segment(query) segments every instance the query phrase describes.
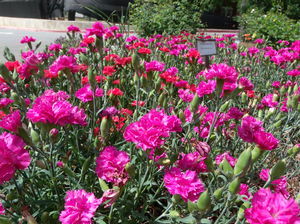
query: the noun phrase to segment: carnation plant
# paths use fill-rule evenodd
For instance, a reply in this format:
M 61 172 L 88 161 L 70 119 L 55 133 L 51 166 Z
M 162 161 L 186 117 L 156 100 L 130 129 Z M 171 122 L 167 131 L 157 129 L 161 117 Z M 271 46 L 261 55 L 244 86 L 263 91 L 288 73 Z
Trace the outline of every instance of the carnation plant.
M 184 32 L 177 36 L 165 36 L 159 35 L 143 38 L 121 32 L 117 26 L 105 27 L 99 21 L 83 33 L 75 26 L 68 27 L 68 38 L 80 39 L 79 44 L 71 47 L 53 44 L 41 52 L 37 52 L 34 37 L 25 37 L 20 41 L 25 44 L 20 61 L 14 60 L 14 56 L 6 52 L 7 61 L 0 65 L 0 90 L 2 94 L 0 101 L 0 223 L 61 223 L 66 224 L 97 223 L 101 224 L 130 223 L 251 223 L 284 223 L 295 224 L 300 222 L 299 211 L 300 91 L 299 85 L 300 69 L 299 65 L 300 41 L 289 42 L 282 40 L 274 47 L 267 46 L 262 38 L 255 40 L 252 47 L 246 48 L 237 44 L 233 34 L 217 38 L 218 54 L 210 57 L 210 66 L 206 69 L 200 53 L 194 48 L 195 38 L 209 38 L 199 34 L 195 35 Z

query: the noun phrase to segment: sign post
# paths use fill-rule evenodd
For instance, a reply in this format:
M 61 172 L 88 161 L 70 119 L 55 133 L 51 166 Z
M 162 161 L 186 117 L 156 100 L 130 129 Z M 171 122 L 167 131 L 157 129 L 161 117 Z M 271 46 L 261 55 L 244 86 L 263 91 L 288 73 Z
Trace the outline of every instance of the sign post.
M 216 47 L 216 40 L 214 39 L 196 39 L 196 47 L 200 54 L 204 59 L 206 68 L 210 67 L 209 66 L 209 56 L 215 55 L 217 54 Z

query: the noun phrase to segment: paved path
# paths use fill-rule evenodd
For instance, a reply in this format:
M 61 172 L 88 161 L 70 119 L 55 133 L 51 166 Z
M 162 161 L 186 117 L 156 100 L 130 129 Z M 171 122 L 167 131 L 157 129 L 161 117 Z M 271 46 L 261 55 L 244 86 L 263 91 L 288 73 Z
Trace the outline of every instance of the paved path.
M 25 51 L 25 48 L 26 44 L 20 44 L 20 40 L 25 36 L 31 36 L 37 39 L 38 40 L 34 43 L 38 43 L 41 40 L 42 44 L 39 49 L 41 50 L 46 46 L 44 45 L 48 45 L 52 43 L 58 38 L 62 36 L 66 36 L 65 32 L 48 32 L 44 31 L 42 32 L 38 31 L 34 31 L 15 29 L 0 28 L 0 62 L 6 61 L 5 60 L 3 56 L 3 52 L 6 46 L 7 46 L 16 57 L 16 58 L 20 59 L 20 54 L 21 50 Z

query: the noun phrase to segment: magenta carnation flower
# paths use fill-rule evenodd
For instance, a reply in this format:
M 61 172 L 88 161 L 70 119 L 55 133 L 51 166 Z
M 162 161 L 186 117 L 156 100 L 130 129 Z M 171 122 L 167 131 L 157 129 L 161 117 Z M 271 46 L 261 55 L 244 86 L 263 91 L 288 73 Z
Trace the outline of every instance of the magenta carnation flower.
M 202 73 L 206 78 L 207 79 L 212 79 L 216 78 L 223 79 L 227 82 L 231 82 L 230 83 L 236 82 L 237 78 L 238 78 L 238 74 L 235 68 L 222 63 L 220 64 L 212 64 L 210 68 L 211 69 L 206 70 L 203 72 Z
M 132 123 L 128 126 L 126 128 L 124 133 L 124 137 L 126 141 L 133 142 L 137 145 L 137 147 L 144 149 L 142 150 L 153 149 L 158 148 L 164 144 L 165 138 L 169 137 L 171 132 L 178 132 L 182 131 L 181 125 L 181 121 L 174 115 L 169 116 L 162 111 L 157 111 L 153 108 L 151 111 L 142 117 L 139 121 Z
M 165 173 L 164 178 L 164 182 L 165 186 L 171 195 L 180 195 L 185 202 L 189 201 L 188 200 L 193 202 L 197 201 L 201 193 L 205 191 L 205 187 L 201 180 L 198 177 L 196 172 L 194 171 L 188 170 L 184 172 L 181 172 L 179 168 L 177 168 L 173 167 Z
M 207 82 L 203 81 L 200 82 L 196 90 L 196 94 L 197 93 L 199 97 L 203 97 L 205 95 L 209 95 L 213 93 L 215 91 L 216 87 L 216 81 L 214 80 L 208 80 Z
M 94 24 L 93 22 L 92 28 L 90 28 L 86 29 L 86 32 L 85 37 L 92 36 L 92 35 L 96 35 L 98 37 L 102 37 L 105 33 L 107 30 L 103 24 L 104 23 L 99 22 L 95 22 Z
M 69 56 L 64 55 L 60 56 L 50 65 L 49 70 L 51 73 L 56 74 L 60 71 L 64 71 L 67 70 L 73 73 L 77 72 L 78 70 L 78 65 L 75 58 L 73 56 Z
M 125 185 L 129 177 L 127 172 L 125 169 L 126 164 L 130 162 L 130 159 L 127 153 L 122 151 L 118 151 L 115 147 L 111 146 L 104 148 L 104 150 L 100 152 L 100 153 L 96 161 L 97 165 L 96 166 L 96 172 L 98 177 L 108 182 L 110 182 L 114 184 L 115 185 Z
M 179 97 L 185 102 L 191 102 L 193 99 L 194 98 L 194 94 L 189 92 L 191 91 L 189 89 L 183 90 L 185 89 L 179 89 L 178 92 Z
M 0 215 L 5 215 L 5 210 L 1 202 L 0 203 Z
M 265 150 L 272 150 L 276 148 L 277 148 L 278 144 L 279 144 L 279 140 L 273 136 L 273 134 L 266 132 L 262 131 L 258 131 L 254 133 L 254 142 L 258 145 L 260 149 Z
M 231 156 L 229 152 L 225 152 L 225 153 L 217 155 L 215 159 L 217 165 L 219 165 L 225 158 L 231 166 L 234 167 L 237 161 L 237 159 Z
M 9 181 L 14 175 L 17 169 L 23 170 L 27 168 L 29 166 L 31 159 L 29 154 L 27 150 L 24 149 L 25 145 L 26 145 L 24 141 L 19 137 L 6 132 L 5 132 L 0 135 L 0 185 L 4 182 Z
M 100 199 L 101 203 L 101 204 L 105 204 L 104 207 L 105 208 L 111 207 L 115 202 L 118 199 L 120 192 L 118 189 L 109 189 L 105 191 Z
M 80 32 L 80 28 L 76 26 L 72 25 L 71 25 L 67 27 L 67 32 Z
M 17 133 L 19 128 L 20 128 L 22 124 L 21 123 L 21 115 L 19 110 L 17 110 L 10 114 L 9 114 L 2 118 L 2 120 L 0 122 L 0 127 L 7 130 Z
M 86 115 L 83 109 L 79 109 L 77 106 L 73 107 L 67 100 L 70 96 L 66 92 L 62 91 L 55 92 L 52 90 L 46 90 L 41 96 L 35 99 L 32 109 L 29 109 L 27 113 L 27 118 L 31 120 L 31 121 L 35 123 L 39 122 L 47 124 L 48 123 L 64 126 L 68 124 L 78 124 L 83 126 L 87 124 L 86 121 Z
M 161 62 L 153 60 L 154 61 L 149 62 L 145 62 L 145 66 L 146 72 L 154 71 L 158 71 L 162 72 L 164 70 L 165 64 Z
M 91 224 L 94 214 L 101 202 L 100 199 L 96 198 L 94 194 L 92 193 L 88 193 L 84 190 L 83 189 L 81 190 L 71 190 L 66 193 L 65 203 L 64 210 L 60 213 L 59 220 L 62 224 Z
M 54 43 L 52 44 L 48 47 L 49 51 L 58 51 L 62 49 L 62 45 L 60 44 L 56 44 Z
M 21 40 L 20 42 L 21 44 L 35 42 L 36 40 L 36 39 L 32 37 L 24 36 Z
M 278 102 L 276 101 L 274 101 L 273 96 L 273 94 L 269 94 L 265 96 L 264 96 L 261 102 L 262 104 L 270 108 L 273 108 L 277 106 L 278 104 Z
M 251 116 L 247 116 L 242 119 L 241 127 L 240 125 L 238 128 L 238 134 L 240 138 L 241 138 L 245 141 L 250 143 L 254 142 L 254 133 L 260 131 L 264 131 L 263 124 L 263 122 L 258 120 Z
M 0 108 L 6 107 L 8 105 L 14 102 L 14 100 L 7 98 L 1 98 L 0 101 Z
M 253 197 L 252 202 L 252 207 L 245 210 L 245 217 L 250 224 L 296 224 L 300 222 L 300 218 L 299 215 L 300 209 L 298 205 L 293 198 L 289 200 L 285 199 L 283 195 L 278 193 L 272 193 L 270 189 L 261 188 Z
M 198 172 L 196 173 L 206 172 L 208 171 L 207 167 L 204 161 L 206 158 L 205 156 L 201 156 L 199 152 L 193 152 L 187 154 L 181 153 L 180 156 L 181 157 L 176 163 L 177 167 L 184 171 L 186 170 L 190 170 Z
M 93 91 L 90 85 L 88 84 L 76 91 L 75 96 L 83 102 L 86 102 L 93 101 Z M 99 97 L 103 96 L 104 92 L 103 89 L 99 88 L 96 88 L 95 93 L 95 97 Z
M 283 176 L 278 179 L 272 181 L 271 184 L 272 189 L 277 193 L 280 193 L 287 198 L 290 196 L 290 195 L 287 189 L 288 189 L 288 185 L 287 178 Z M 268 181 L 270 174 L 269 175 L 270 169 L 262 169 L 259 175 L 260 179 L 265 180 L 263 181 Z

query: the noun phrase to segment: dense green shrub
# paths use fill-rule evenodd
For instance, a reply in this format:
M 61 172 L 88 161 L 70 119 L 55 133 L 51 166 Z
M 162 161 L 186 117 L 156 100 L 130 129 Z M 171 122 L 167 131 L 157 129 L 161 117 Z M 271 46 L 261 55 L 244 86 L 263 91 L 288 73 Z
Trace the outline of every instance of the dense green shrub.
M 157 33 L 177 34 L 184 30 L 190 32 L 195 33 L 197 29 L 203 27 L 203 25 L 201 22 L 202 4 L 206 1 L 196 0 L 135 0 L 133 4 L 130 7 L 130 20 L 135 27 L 135 28 L 140 34 L 145 36 Z
M 242 30 L 242 33 L 247 33 L 252 34 L 253 37 L 258 38 L 264 38 L 271 42 L 275 42 L 279 40 L 283 40 L 294 41 L 300 38 L 300 22 L 290 19 L 285 15 L 281 13 L 273 11 L 270 11 L 265 14 L 261 10 L 257 9 L 252 9 L 243 14 L 239 18 L 240 26 Z

